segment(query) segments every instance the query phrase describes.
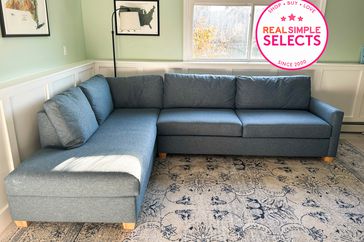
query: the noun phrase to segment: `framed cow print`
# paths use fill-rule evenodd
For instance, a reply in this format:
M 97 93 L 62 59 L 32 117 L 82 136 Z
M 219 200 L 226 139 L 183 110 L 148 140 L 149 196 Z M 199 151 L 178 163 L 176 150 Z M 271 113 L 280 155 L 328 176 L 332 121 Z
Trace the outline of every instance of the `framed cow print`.
M 155 36 L 159 36 L 160 32 L 159 7 L 159 1 L 153 0 L 114 0 L 116 15 L 115 13 L 116 33 L 118 35 L 140 35 Z

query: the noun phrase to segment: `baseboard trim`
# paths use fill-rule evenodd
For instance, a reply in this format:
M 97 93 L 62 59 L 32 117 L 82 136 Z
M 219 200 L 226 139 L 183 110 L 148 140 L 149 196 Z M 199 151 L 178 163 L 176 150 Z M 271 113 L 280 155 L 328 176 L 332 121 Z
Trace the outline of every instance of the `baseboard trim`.
M 362 124 L 344 124 L 342 127 L 342 128 L 341 132 L 358 133 L 364 133 L 364 125 Z
M 12 221 L 11 215 L 10 214 L 10 210 L 8 204 L 5 207 L 0 210 L 0 234 L 9 226 Z

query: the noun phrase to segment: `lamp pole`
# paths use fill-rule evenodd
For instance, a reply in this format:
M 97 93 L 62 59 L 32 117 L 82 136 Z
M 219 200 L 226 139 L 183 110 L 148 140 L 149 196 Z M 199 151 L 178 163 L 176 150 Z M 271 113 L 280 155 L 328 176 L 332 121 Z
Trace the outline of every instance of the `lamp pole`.
M 117 8 L 119 9 L 114 10 L 111 17 L 111 21 L 112 31 L 111 30 L 112 36 L 112 43 L 113 59 L 114 75 L 114 77 L 117 77 L 117 73 L 116 60 L 115 41 L 115 36 L 114 23 L 116 11 L 117 12 L 121 10 L 121 8 Z

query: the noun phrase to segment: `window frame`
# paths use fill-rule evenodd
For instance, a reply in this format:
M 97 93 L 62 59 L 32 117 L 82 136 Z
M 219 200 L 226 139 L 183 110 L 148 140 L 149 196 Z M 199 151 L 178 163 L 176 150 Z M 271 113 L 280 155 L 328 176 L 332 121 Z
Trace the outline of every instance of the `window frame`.
M 216 62 L 266 62 L 266 59 L 251 59 L 252 44 L 252 40 L 253 32 L 255 6 L 260 6 L 269 5 L 276 0 L 184 0 L 183 25 L 183 60 L 186 61 Z M 250 16 L 248 33 L 249 33 L 248 43 L 247 50 L 248 48 L 247 58 L 236 59 L 206 58 L 193 58 L 193 26 L 194 6 L 196 5 L 219 6 L 251 6 L 252 10 Z M 325 15 L 326 1 L 328 0 L 311 0 Z

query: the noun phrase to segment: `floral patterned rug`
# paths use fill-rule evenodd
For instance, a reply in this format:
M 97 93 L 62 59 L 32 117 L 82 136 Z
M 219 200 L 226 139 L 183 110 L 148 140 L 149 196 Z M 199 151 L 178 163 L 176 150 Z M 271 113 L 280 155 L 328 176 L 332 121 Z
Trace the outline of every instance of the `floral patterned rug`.
M 33 223 L 28 229 L 19 229 L 12 227 L 1 239 L 7 241 L 157 241 L 272 241 L 280 242 L 287 241 L 348 241 L 364 241 L 364 185 L 363 181 L 364 163 L 364 155 L 349 143 L 344 141 L 340 145 L 337 162 L 331 165 L 327 165 L 317 159 L 258 158 L 219 156 L 168 156 L 166 160 L 157 160 L 137 227 L 133 232 L 128 233 L 122 232 L 119 224 L 95 224 Z
M 340 144 L 339 145 L 338 153 L 336 161 L 337 162 L 344 166 L 360 180 L 364 183 L 364 154 L 358 149 L 349 142 L 345 140 L 341 140 Z

